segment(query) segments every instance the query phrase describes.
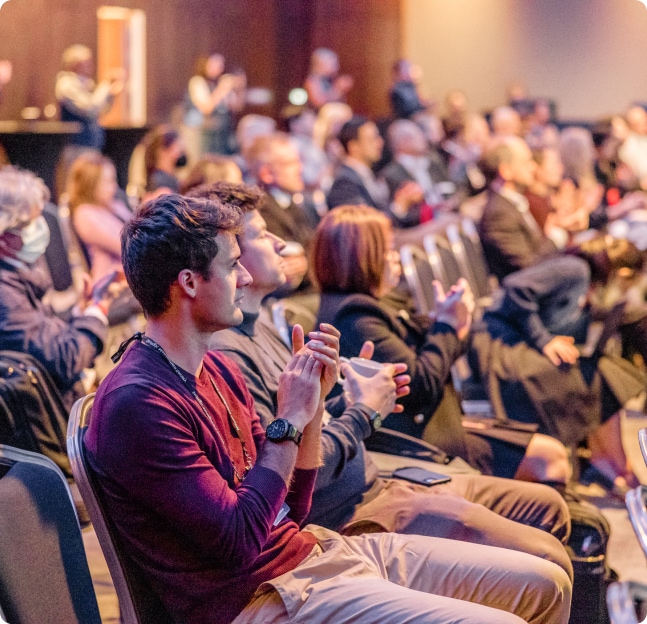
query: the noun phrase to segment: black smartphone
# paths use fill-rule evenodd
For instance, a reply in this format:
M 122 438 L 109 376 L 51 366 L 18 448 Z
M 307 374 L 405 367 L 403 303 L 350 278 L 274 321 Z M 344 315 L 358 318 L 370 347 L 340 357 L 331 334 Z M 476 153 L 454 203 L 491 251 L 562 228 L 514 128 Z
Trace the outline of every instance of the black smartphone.
M 404 467 L 393 470 L 392 477 L 407 480 L 411 482 L 428 486 L 444 483 L 451 481 L 451 476 L 416 467 Z

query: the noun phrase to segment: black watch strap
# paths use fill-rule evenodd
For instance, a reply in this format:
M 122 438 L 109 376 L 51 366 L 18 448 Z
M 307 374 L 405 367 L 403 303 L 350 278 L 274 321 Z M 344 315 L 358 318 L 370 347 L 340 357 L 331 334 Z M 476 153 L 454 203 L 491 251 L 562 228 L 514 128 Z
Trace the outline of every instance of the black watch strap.
M 266 439 L 272 442 L 278 443 L 290 440 L 299 446 L 303 434 L 293 425 L 286 419 L 281 418 L 271 421 L 266 430 Z

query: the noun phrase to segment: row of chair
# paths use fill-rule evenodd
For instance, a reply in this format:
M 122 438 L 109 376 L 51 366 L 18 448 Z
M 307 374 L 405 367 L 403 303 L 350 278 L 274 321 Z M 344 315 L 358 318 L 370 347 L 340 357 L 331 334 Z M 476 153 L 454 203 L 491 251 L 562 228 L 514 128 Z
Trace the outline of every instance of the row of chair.
M 638 624 L 647 620 L 647 585 L 628 581 L 611 584 L 607 592 L 607 604 L 612 624 Z M 625 503 L 632 526 L 644 553 L 647 557 L 647 486 L 638 486 L 627 493 Z M 638 437 L 640 447 L 644 461 L 647 465 L 647 427 L 639 431 Z
M 488 272 L 480 240 L 475 225 L 471 220 L 465 218 L 459 223 L 450 223 L 441 231 L 427 234 L 423 239 L 421 247 L 411 244 L 406 244 L 401 247 L 400 252 L 403 274 L 414 299 L 417 310 L 424 315 L 432 311 L 435 303 L 432 285 L 432 281 L 437 280 L 446 291 L 461 278 L 465 278 L 469 284 L 481 309 L 489 304 L 493 290 L 493 284 Z

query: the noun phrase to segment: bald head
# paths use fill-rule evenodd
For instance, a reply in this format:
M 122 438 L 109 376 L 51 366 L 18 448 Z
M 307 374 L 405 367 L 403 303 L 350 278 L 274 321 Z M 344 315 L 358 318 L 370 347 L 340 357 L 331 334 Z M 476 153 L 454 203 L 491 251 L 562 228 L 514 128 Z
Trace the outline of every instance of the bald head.
M 504 137 L 510 137 L 519 136 L 521 129 L 521 119 L 516 110 L 508 106 L 501 106 L 494 109 L 491 118 L 491 123 L 494 135 Z
M 491 182 L 497 178 L 508 188 L 522 192 L 531 186 L 534 182 L 536 166 L 530 149 L 524 140 L 518 137 L 509 136 L 496 139 L 488 147 L 482 159 L 482 166 L 485 174 Z
M 627 124 L 632 132 L 642 135 L 647 135 L 647 112 L 640 106 L 634 106 L 627 111 L 626 118 Z
M 415 123 L 409 120 L 402 119 L 393 122 L 389 128 L 388 133 L 389 142 L 392 149 L 395 154 L 404 154 L 416 156 L 421 156 L 426 154 L 428 150 L 427 140 L 421 128 Z

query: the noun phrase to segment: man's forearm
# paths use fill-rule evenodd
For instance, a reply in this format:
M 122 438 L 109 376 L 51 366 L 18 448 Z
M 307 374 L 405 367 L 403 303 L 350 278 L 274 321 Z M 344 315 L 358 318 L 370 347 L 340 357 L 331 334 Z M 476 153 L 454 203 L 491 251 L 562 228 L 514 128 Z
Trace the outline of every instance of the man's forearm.
M 266 440 L 259 454 L 256 464 L 272 470 L 281 476 L 285 483 L 289 487 L 298 453 L 300 449 L 292 440 L 287 440 L 280 442 L 274 442 Z
M 313 469 L 318 469 L 321 464 L 321 435 L 322 419 L 324 411 L 324 402 L 320 401 L 317 411 L 313 419 L 304 429 L 302 439 L 296 460 L 296 468 L 308 470 Z

